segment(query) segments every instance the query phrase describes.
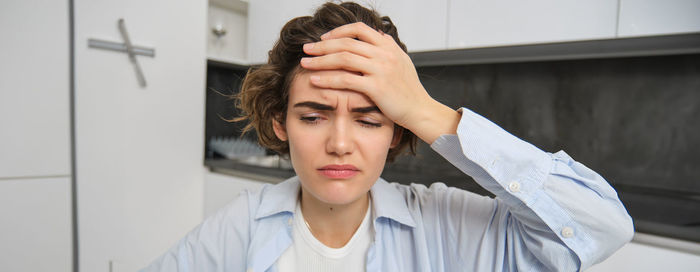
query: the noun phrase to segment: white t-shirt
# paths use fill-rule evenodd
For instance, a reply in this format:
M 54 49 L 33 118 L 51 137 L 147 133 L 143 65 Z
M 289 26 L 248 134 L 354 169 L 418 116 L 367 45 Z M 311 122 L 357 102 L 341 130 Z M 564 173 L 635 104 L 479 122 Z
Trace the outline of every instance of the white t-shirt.
M 366 265 L 366 256 L 371 243 L 373 234 L 371 226 L 371 201 L 369 206 L 362 222 L 348 243 L 340 248 L 330 248 L 315 238 L 305 223 L 299 202 L 297 202 L 292 234 L 293 242 L 291 246 L 285 250 L 276 263 L 279 272 L 317 272 L 321 271 L 344 272 L 354 272 L 365 271 Z

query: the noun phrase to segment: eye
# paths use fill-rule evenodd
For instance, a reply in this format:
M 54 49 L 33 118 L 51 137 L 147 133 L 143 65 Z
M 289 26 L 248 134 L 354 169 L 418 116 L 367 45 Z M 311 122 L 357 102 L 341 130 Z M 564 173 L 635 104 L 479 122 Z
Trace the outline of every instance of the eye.
M 364 120 L 358 120 L 358 121 L 361 125 L 366 127 L 373 128 L 381 127 L 382 125 L 381 123 L 377 123 L 371 122 Z
M 302 122 L 310 124 L 316 124 L 320 121 L 320 117 L 316 116 L 301 116 L 300 119 Z

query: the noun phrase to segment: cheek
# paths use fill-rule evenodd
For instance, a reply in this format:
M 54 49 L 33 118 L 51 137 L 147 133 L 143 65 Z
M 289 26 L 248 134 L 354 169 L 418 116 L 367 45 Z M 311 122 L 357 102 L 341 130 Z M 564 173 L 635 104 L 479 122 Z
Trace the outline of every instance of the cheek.
M 303 161 L 305 156 L 314 157 L 323 146 L 319 145 L 321 134 L 316 133 L 312 130 L 307 128 L 299 127 L 299 124 L 292 124 L 288 122 L 287 132 L 290 151 L 290 156 L 298 161 Z
M 390 148 L 393 136 L 393 129 L 386 129 L 377 133 L 373 133 L 366 135 L 367 137 L 360 140 L 358 144 L 363 146 L 363 148 L 366 152 L 370 152 L 373 158 L 380 161 L 384 161 L 387 155 Z

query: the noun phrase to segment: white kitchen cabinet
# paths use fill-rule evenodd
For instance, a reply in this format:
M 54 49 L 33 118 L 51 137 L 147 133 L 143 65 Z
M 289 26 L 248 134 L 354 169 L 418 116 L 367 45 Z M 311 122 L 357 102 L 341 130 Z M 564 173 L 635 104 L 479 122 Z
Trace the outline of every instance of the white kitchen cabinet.
M 616 0 L 593 0 L 587 1 L 565 0 L 539 0 L 529 1 L 507 0 L 484 1 L 472 0 L 454 0 L 449 2 L 448 15 L 448 48 L 452 49 L 552 42 L 597 39 L 614 38 L 616 29 L 617 9 L 618 4 Z
M 64 1 L 28 1 L 12 0 L 0 2 L 0 34 L 3 38 L 0 53 L 0 123 L 0 177 L 70 176 L 70 161 L 69 36 L 68 2 Z
M 700 1 L 696 0 L 670 0 L 666 1 L 648 0 L 620 0 L 620 12 L 618 34 L 619 37 L 626 37 L 671 34 L 694 32 L 700 32 Z
M 696 271 L 700 264 L 700 255 L 657 246 L 650 245 L 634 241 L 625 245 L 611 256 L 602 262 L 591 267 L 585 272 L 611 272 L 624 271 L 647 272 L 670 271 L 688 271 L 686 272 Z M 693 242 L 684 241 L 681 243 L 692 244 L 696 244 L 692 247 L 697 248 L 699 245 Z M 674 240 L 669 238 L 659 237 L 658 240 Z M 646 234 L 641 234 L 645 236 L 651 236 Z
M 74 4 L 75 12 L 75 77 L 76 167 L 79 238 L 79 266 L 81 271 L 109 271 L 111 263 L 112 272 L 137 270 L 162 254 L 202 220 L 204 99 L 205 95 L 207 1 L 133 0 L 76 0 Z M 132 45 L 155 48 L 155 57 L 136 56 L 147 82 L 146 88 L 139 86 L 133 65 L 125 53 L 87 47 L 89 38 L 118 42 L 123 42 L 116 23 L 123 17 Z
M 0 271 L 72 271 L 71 186 L 69 67 L 69 10 L 67 1 L 36 1 L 6 0 L 0 2 L 0 34 L 3 38 L 0 53 L 0 259 Z
M 204 216 L 206 217 L 211 215 L 224 206 L 236 198 L 239 194 L 245 190 L 256 191 L 261 189 L 266 182 L 258 180 L 211 172 L 205 173 L 204 194 Z
M 208 12 L 207 16 L 208 20 L 207 31 L 207 58 L 215 61 L 245 65 L 247 62 L 247 4 L 240 1 L 228 1 L 224 3 L 233 3 L 228 5 L 221 3 L 222 0 L 211 1 L 208 7 Z M 226 33 L 222 35 L 217 35 L 212 31 L 218 27 Z
M 71 185 L 69 176 L 59 178 L 40 178 L 6 179 L 0 180 L 0 213 L 2 217 L 0 223 L 0 271 L 48 271 L 67 272 L 72 271 L 71 198 Z
M 399 37 L 406 46 L 409 52 L 443 50 L 447 48 L 447 0 L 424 1 L 418 0 L 377 0 L 372 2 L 375 9 L 379 12 L 381 16 L 389 16 L 398 29 Z
M 397 26 L 399 30 L 399 36 L 411 52 L 420 51 L 441 50 L 446 48 L 446 25 L 447 21 L 446 14 L 447 0 L 431 1 L 432 2 L 413 0 L 409 1 L 387 0 L 379 0 L 375 1 L 357 1 L 363 6 L 376 9 L 381 16 L 388 15 Z M 316 9 L 326 1 L 320 0 L 288 1 L 279 0 L 273 1 L 257 1 L 249 1 L 248 18 L 248 61 L 252 64 L 259 64 L 267 62 L 268 51 L 272 49 L 274 43 L 279 37 L 280 31 L 286 22 L 295 17 L 312 15 Z
M 315 9 L 326 1 L 322 0 L 287 1 L 281 0 L 250 0 L 248 8 L 248 37 L 247 41 L 248 53 L 248 62 L 251 64 L 262 64 L 267 62 L 268 51 L 271 50 L 275 42 L 279 37 L 280 31 L 286 22 L 296 17 L 312 15 Z

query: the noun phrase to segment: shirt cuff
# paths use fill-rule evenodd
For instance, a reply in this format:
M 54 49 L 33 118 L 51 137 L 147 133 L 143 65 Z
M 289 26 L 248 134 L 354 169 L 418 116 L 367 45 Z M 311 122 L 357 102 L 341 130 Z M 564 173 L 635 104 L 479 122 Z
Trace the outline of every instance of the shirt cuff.
M 431 148 L 444 157 L 462 171 L 471 176 L 483 187 L 501 198 L 514 207 L 532 202 L 538 193 L 543 187 L 543 183 L 552 167 L 552 160 L 549 154 L 507 132 L 494 123 L 466 108 L 461 108 L 457 111 L 463 113 L 457 129 L 457 135 L 442 135 L 431 144 Z

